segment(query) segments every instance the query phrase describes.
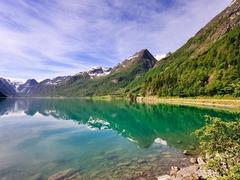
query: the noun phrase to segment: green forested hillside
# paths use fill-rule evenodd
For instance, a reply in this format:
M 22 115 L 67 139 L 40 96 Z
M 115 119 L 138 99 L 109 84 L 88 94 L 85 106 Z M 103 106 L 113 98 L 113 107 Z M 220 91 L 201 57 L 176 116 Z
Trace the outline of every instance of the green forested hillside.
M 160 61 L 155 67 L 140 78 L 132 82 L 127 88 L 125 92 L 137 95 L 180 96 L 184 97 L 191 96 L 204 96 L 223 95 L 240 96 L 240 12 L 240 0 L 238 0 L 217 16 L 192 38 L 182 47 L 168 57 Z
M 199 41 L 198 37 L 192 38 L 186 45 L 171 56 L 164 60 L 165 62 L 147 73 L 145 76 L 129 85 L 129 89 L 134 93 L 139 93 L 145 95 L 174 96 L 194 96 L 205 95 L 209 96 L 216 95 L 225 95 L 227 94 L 236 96 L 240 96 L 240 27 L 236 27 L 220 39 L 215 42 L 204 52 L 196 56 L 194 55 L 195 51 L 191 52 L 189 49 L 192 43 Z

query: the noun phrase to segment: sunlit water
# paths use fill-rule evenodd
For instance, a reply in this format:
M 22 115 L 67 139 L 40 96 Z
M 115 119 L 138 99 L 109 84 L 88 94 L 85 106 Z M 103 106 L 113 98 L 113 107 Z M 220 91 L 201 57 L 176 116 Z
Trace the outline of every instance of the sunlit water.
M 204 115 L 208 115 L 233 120 L 237 119 L 240 115 L 216 110 L 187 107 L 181 106 L 159 105 L 149 105 L 131 104 L 127 102 L 119 101 L 114 101 L 110 102 L 100 101 L 61 99 L 8 99 L 0 101 L 0 179 L 45 179 L 54 174 L 62 171 L 71 169 L 71 171 L 78 172 L 78 178 L 87 179 L 128 179 L 140 176 L 146 172 L 152 176 L 161 175 L 168 172 L 171 165 L 184 166 L 189 165 L 189 159 L 181 152 L 185 149 L 192 149 L 196 148 L 196 139 L 190 134 L 204 125 Z

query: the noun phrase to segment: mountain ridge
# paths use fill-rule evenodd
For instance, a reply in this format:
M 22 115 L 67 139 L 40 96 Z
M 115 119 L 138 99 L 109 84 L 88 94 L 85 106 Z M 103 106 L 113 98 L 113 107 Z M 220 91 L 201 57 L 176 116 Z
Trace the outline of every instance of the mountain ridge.
M 106 95 L 109 93 L 113 93 L 121 88 L 125 87 L 128 83 L 138 76 L 144 73 L 153 67 L 157 61 L 151 53 L 146 49 L 144 49 L 131 56 L 112 68 L 104 67 L 94 67 L 84 72 L 81 72 L 71 76 L 59 76 L 52 79 L 46 79 L 38 83 L 35 79 L 28 79 L 25 83 L 17 85 L 19 87 L 13 86 L 11 90 L 15 92 L 14 96 L 28 96 L 32 97 L 43 96 L 81 96 L 102 95 Z M 102 91 L 98 91 L 95 87 L 105 86 Z M 9 84 L 12 83 L 8 80 Z M 83 90 L 88 89 L 90 90 Z
M 127 87 L 127 91 L 133 94 L 143 96 L 155 95 L 162 96 L 204 96 L 223 95 L 240 96 L 240 54 L 239 50 L 240 34 L 240 1 L 237 0 L 218 15 L 212 20 L 184 45 L 168 57 L 163 59 L 151 70 L 139 79 L 133 82 Z

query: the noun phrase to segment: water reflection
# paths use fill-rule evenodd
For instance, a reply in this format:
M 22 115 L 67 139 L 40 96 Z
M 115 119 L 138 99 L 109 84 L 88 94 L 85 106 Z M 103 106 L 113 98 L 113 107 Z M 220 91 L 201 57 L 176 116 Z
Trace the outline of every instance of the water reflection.
M 0 101 L 0 116 L 8 116 L 16 114 L 23 113 L 29 116 L 33 116 L 39 113 L 44 116 L 51 116 L 57 119 L 68 120 L 74 120 L 80 124 L 84 124 L 93 129 L 110 129 L 115 131 L 119 134 L 142 148 L 149 148 L 154 142 L 157 143 L 173 146 L 181 149 L 195 145 L 195 139 L 190 134 L 195 130 L 203 126 L 204 124 L 204 115 L 219 117 L 226 120 L 234 120 L 240 117 L 237 114 L 214 110 L 180 106 L 160 105 L 152 105 L 132 104 L 122 101 L 114 101 L 110 102 L 85 100 L 61 99 L 8 99 Z

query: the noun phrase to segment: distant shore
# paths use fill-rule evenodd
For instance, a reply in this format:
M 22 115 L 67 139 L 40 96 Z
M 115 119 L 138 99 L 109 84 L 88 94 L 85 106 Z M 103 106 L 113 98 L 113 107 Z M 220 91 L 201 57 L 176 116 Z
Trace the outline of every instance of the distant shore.
M 227 97 L 229 98 L 210 97 L 206 97 L 188 98 L 168 97 L 162 97 L 150 96 L 148 97 L 137 97 L 136 101 L 139 103 L 154 104 L 170 104 L 181 105 L 196 106 L 211 107 L 223 109 L 235 110 L 240 111 L 240 100 L 239 98 Z
M 240 98 L 232 97 L 188 97 L 184 98 L 176 97 L 162 97 L 152 96 L 148 96 L 146 97 L 136 97 L 136 102 L 138 103 L 153 104 L 164 104 L 181 105 L 192 106 L 205 107 L 223 109 L 234 111 L 240 111 Z M 83 97 L 65 97 L 61 96 L 57 97 L 6 97 L 9 98 L 16 98 L 23 99 L 27 98 L 34 99 L 82 99 L 101 100 L 105 101 L 118 100 L 126 100 L 129 98 L 122 96 L 114 96 L 109 95 L 105 96 L 101 96 Z M 7 99 L 5 98 L 0 98 L 3 99 Z

